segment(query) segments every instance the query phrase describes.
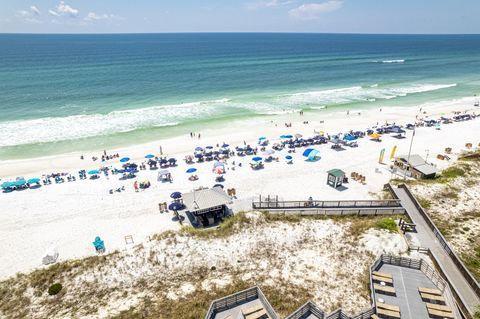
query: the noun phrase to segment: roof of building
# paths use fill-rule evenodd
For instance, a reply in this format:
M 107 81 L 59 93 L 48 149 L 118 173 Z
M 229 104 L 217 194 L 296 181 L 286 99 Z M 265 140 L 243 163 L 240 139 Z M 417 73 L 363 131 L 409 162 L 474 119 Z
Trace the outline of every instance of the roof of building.
M 415 169 L 425 175 L 429 175 L 436 174 L 438 170 L 433 165 L 426 162 L 420 155 L 416 154 L 413 154 L 409 157 L 406 155 L 399 156 L 395 159 L 399 159 L 406 163 L 407 163 Z
M 182 195 L 184 203 L 188 211 L 193 212 L 227 204 L 231 202 L 230 198 L 221 187 L 215 187 L 213 188 L 209 188 L 197 190 L 189 193 L 185 193 Z
M 327 171 L 327 173 L 336 177 L 341 177 L 345 175 L 345 172 L 339 169 L 334 169 Z

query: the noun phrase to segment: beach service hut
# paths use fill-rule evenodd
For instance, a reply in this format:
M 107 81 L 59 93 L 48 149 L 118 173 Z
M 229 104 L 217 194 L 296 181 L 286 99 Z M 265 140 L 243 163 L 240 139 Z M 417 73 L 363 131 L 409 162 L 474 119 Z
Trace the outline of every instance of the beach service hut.
M 219 222 L 222 218 L 226 216 L 228 212 L 227 204 L 232 203 L 230 198 L 221 187 L 214 187 L 212 188 L 207 188 L 193 191 L 193 192 L 183 194 L 183 202 L 186 208 L 187 215 L 191 216 L 192 223 L 199 225 L 206 226 L 213 225 Z
M 345 172 L 339 169 L 332 169 L 327 172 L 328 176 L 327 180 L 327 184 L 333 187 L 334 188 L 338 188 L 336 187 L 342 186 L 345 175 Z

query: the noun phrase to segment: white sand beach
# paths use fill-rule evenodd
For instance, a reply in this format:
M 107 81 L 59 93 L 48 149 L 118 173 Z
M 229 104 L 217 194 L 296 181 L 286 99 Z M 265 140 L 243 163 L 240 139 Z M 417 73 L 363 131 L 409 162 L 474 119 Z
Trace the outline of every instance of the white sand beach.
M 237 123 L 233 127 L 214 130 L 200 130 L 202 139 L 192 139 L 189 135 L 126 148 L 107 150 L 108 154 L 117 153 L 129 157 L 138 164 L 145 161 L 144 156 L 150 153 L 158 155 L 160 145 L 164 154 L 178 159 L 178 166 L 170 169 L 174 183 L 157 183 L 157 170 L 141 170 L 137 175 L 138 182 L 147 179 L 153 184 L 146 190 L 135 192 L 133 186 L 134 180 L 119 180 L 117 175 L 102 176 L 96 180 L 79 180 L 8 193 L 0 193 L 0 250 L 2 254 L 0 277 L 6 277 L 42 266 L 41 259 L 48 247 L 57 247 L 60 261 L 95 254 L 92 242 L 97 235 L 103 238 L 108 251 L 126 248 L 124 236 L 131 235 L 135 244 L 143 242 L 149 235 L 181 227 L 172 220 L 172 213 L 159 214 L 158 203 L 168 201 L 172 191 L 188 192 L 201 186 L 210 187 L 216 183 L 212 171 L 213 161 L 188 165 L 182 160 L 186 154 L 192 154 L 194 147 L 227 143 L 232 147 L 245 143 L 255 146 L 259 136 L 266 136 L 272 143 L 282 134 L 301 134 L 305 137 L 313 136 L 316 129 L 331 134 L 353 130 L 363 131 L 375 125 L 394 122 L 402 125 L 415 122 L 416 116 L 437 118 L 442 114 L 449 116 L 456 111 L 480 112 L 472 106 L 476 98 L 472 98 L 423 104 L 415 108 L 407 107 L 385 108 L 381 110 L 355 110 L 346 115 L 344 111 L 278 115 L 259 120 Z M 230 158 L 226 163 L 225 188 L 235 188 L 240 206 L 248 207 L 253 195 L 277 195 L 283 199 L 300 200 L 310 197 L 321 200 L 344 199 L 366 199 L 375 197 L 392 176 L 389 169 L 391 149 L 397 145 L 397 155 L 408 153 L 412 131 L 407 130 L 407 138 L 397 139 L 390 135 L 384 135 L 381 143 L 372 141 L 367 137 L 358 140 L 359 147 L 337 151 L 330 148 L 330 144 L 315 146 L 320 152 L 321 160 L 314 162 L 305 161 L 300 148 L 293 155 L 293 165 L 288 165 L 284 159 L 287 149 L 272 155 L 280 158 L 279 162 L 266 163 L 263 170 L 253 171 L 248 164 L 251 156 Z M 417 127 L 411 154 L 429 155 L 428 160 L 440 169 L 448 166 L 449 162 L 436 159 L 436 154 L 443 154 L 446 147 L 453 148 L 452 162 L 468 142 L 476 146 L 480 143 L 480 119 L 443 125 L 438 129 L 431 127 Z M 54 172 L 66 172 L 78 176 L 78 169 L 97 169 L 102 166 L 121 167 L 117 158 L 103 163 L 91 160 L 91 156 L 101 156 L 101 151 L 89 153 L 79 153 L 24 160 L 0 161 L 0 176 L 3 182 L 19 176 L 37 177 Z M 340 168 L 348 174 L 356 171 L 366 177 L 366 185 L 351 180 L 341 192 L 326 185 L 326 170 Z M 196 167 L 199 180 L 190 182 L 186 170 L 190 167 Z M 109 189 L 125 186 L 125 192 L 109 194 Z M 381 149 L 385 149 L 384 164 L 377 163 Z M 292 127 L 286 128 L 284 122 L 292 122 Z M 419 114 L 420 107 L 426 114 Z M 233 160 L 236 164 L 233 171 Z

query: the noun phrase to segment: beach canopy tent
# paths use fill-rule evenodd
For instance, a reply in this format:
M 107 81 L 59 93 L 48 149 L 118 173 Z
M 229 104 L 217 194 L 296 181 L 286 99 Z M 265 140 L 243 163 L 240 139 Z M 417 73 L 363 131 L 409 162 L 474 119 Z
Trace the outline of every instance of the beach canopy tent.
M 332 169 L 327 172 L 328 176 L 327 180 L 327 184 L 335 188 L 336 188 L 342 185 L 345 176 L 345 172 L 340 169 Z
M 168 210 L 171 210 L 176 211 L 181 210 L 185 208 L 184 204 L 183 204 L 180 202 L 174 202 L 170 204 L 168 208 L 170 209 Z
M 171 173 L 167 170 L 162 170 L 158 172 L 157 181 L 171 181 Z
M 182 196 L 181 192 L 176 191 L 178 192 L 174 192 L 169 196 L 173 199 L 178 199 L 182 197 Z
M 32 178 L 28 180 L 27 183 L 30 184 L 39 183 L 40 181 L 40 179 L 38 178 Z
M 307 157 L 307 161 L 313 161 L 320 157 L 319 154 L 320 152 L 317 150 L 311 148 L 307 148 L 303 153 L 303 156 L 306 157 Z
M 47 249 L 43 257 L 42 258 L 42 263 L 45 265 L 51 264 L 55 263 L 58 258 L 59 254 L 57 249 L 55 247 L 51 247 Z
M 197 171 L 197 169 L 195 168 L 190 168 L 185 172 L 191 174 Z
M 105 247 L 104 242 L 99 236 L 96 236 L 94 242 L 92 242 L 97 252 L 103 252 L 105 251 Z
M 263 137 L 259 137 L 258 140 L 260 141 L 267 140 L 267 138 L 262 136 Z
M 144 157 L 147 159 L 151 159 L 155 157 L 153 154 L 149 154 Z
M 121 157 L 120 162 L 124 163 L 129 161 L 131 159 L 127 157 L 123 157 L 125 158 L 122 158 Z

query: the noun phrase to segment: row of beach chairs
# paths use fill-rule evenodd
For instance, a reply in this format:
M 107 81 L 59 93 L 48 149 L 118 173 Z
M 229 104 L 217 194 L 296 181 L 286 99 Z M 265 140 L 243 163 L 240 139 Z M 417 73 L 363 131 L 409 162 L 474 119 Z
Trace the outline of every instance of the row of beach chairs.
M 352 172 L 351 174 L 351 178 L 356 181 L 361 183 L 364 184 L 366 183 L 366 177 L 356 172 Z

